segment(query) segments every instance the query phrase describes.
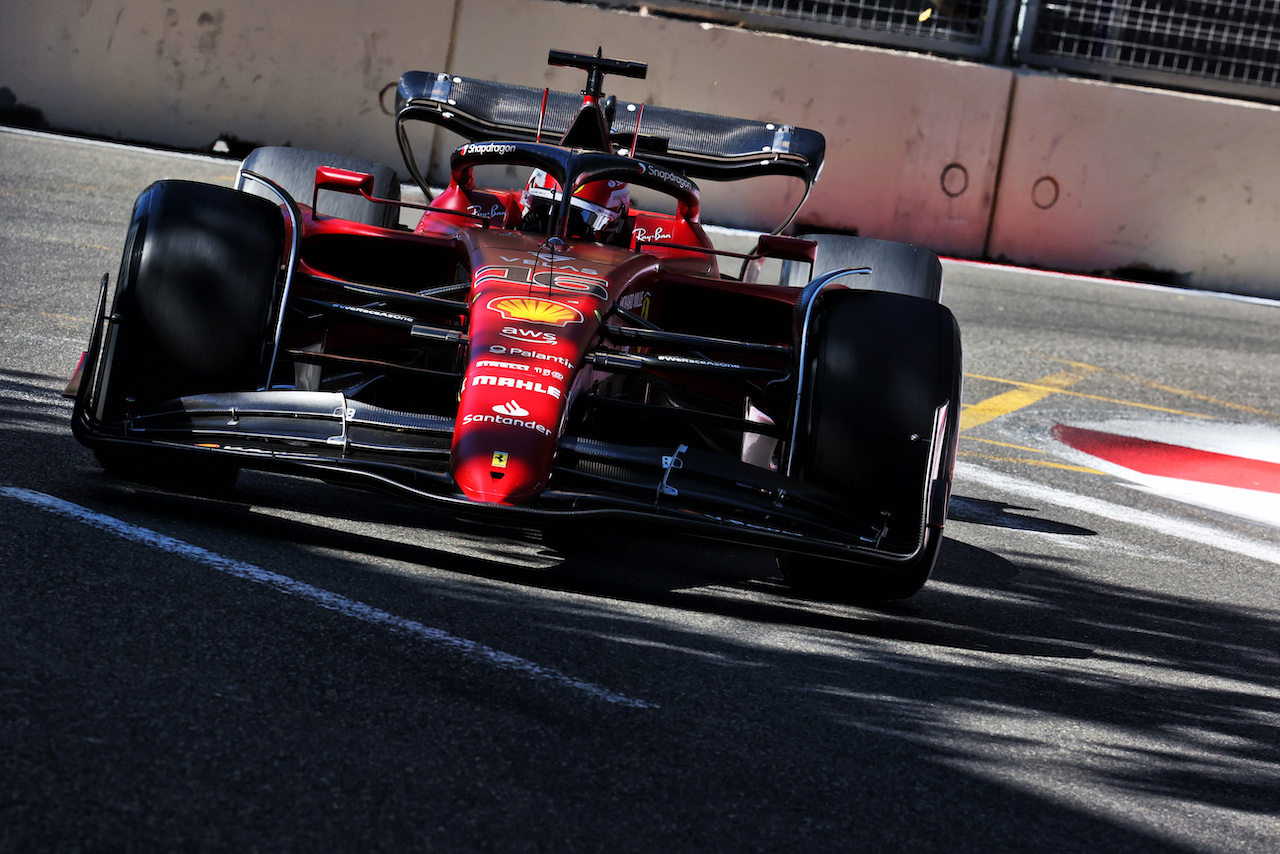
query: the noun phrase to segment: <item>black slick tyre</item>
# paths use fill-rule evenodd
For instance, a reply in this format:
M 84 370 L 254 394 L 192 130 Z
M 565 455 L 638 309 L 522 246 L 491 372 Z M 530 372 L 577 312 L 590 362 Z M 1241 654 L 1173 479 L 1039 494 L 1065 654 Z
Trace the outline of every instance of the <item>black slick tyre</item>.
M 400 186 L 394 170 L 385 165 L 361 158 L 288 147 L 270 146 L 254 149 L 243 162 L 241 169 L 259 174 L 279 185 L 295 202 L 310 206 L 313 200 L 316 170 L 321 165 L 372 175 L 374 179 L 373 196 L 396 201 L 400 200 Z M 317 205 L 321 214 L 392 229 L 398 222 L 398 207 L 373 203 L 359 196 L 325 190 L 321 192 Z M 277 197 L 260 183 L 241 175 L 237 181 L 236 188 L 275 202 Z
M 779 555 L 779 563 L 788 582 L 799 589 L 841 599 L 880 600 L 905 598 L 917 592 L 929 577 L 941 542 L 957 438 L 962 373 L 959 331 L 952 313 L 939 303 L 898 293 L 835 289 L 818 295 L 809 326 L 795 445 L 791 452 L 790 475 L 830 490 L 848 503 L 861 524 L 888 525 L 878 549 L 883 556 L 854 562 L 794 554 Z M 936 416 L 946 406 L 939 446 L 933 447 Z
M 284 238 L 283 221 L 277 206 L 229 188 L 193 182 L 160 181 L 147 188 L 135 203 L 112 310 L 113 321 L 104 346 L 95 417 L 109 430 L 120 431 L 129 418 L 162 408 L 166 402 L 189 394 L 249 390 L 266 386 Z M 94 452 L 108 472 L 150 481 L 165 472 L 196 484 L 219 485 L 234 480 L 235 465 L 195 452 L 179 453 L 129 444 L 103 443 Z

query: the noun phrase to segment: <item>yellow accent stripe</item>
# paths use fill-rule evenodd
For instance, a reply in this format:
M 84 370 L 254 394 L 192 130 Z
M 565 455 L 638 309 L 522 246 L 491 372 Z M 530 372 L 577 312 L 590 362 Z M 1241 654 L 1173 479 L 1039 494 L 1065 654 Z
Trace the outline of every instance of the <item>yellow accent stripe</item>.
M 83 318 L 70 315 L 58 314 L 28 309 L 17 306 L 4 303 L 0 303 L 0 309 L 27 314 L 36 315 L 47 318 L 84 323 L 92 322 L 90 318 Z
M 1051 394 L 1061 394 L 1125 406 L 1211 420 L 1217 420 L 1215 416 L 1112 398 L 1047 387 L 1043 378 L 1036 383 L 1031 383 L 973 374 L 965 374 L 966 377 L 1019 386 L 1021 390 L 1039 390 L 1045 392 L 1031 402 L 1033 403 Z M 987 400 L 974 405 L 976 407 L 984 406 Z M 961 429 L 964 429 L 963 412 Z M 1005 395 L 998 395 L 993 401 Z M 992 419 L 984 419 L 981 423 Z M 1003 412 L 998 414 L 1008 414 Z
M 984 439 L 971 436 L 964 436 L 963 439 L 968 442 L 976 442 L 998 446 L 1031 453 L 1047 453 L 1040 449 L 987 439 Z
M 960 451 L 956 456 L 967 457 L 1006 462 L 1012 462 L 1030 465 L 1105 476 L 1106 473 L 1092 468 L 1035 459 L 999 456 L 974 452 Z
M 1079 369 L 1055 373 L 1039 379 L 1034 383 L 1024 383 L 969 374 L 965 376 L 1017 385 L 1019 388 L 986 399 L 964 409 L 960 417 L 960 431 L 966 430 L 1033 404 L 1052 394 L 1057 393 L 1083 379 L 1089 372 Z
M 1219 399 L 1209 395 L 1160 383 L 1140 377 L 1055 357 L 1046 357 L 1051 361 L 1074 366 L 1091 368 L 1109 376 L 1135 383 L 1152 389 L 1169 393 L 1217 406 L 1272 418 L 1280 419 L 1280 414 L 1258 408 Z

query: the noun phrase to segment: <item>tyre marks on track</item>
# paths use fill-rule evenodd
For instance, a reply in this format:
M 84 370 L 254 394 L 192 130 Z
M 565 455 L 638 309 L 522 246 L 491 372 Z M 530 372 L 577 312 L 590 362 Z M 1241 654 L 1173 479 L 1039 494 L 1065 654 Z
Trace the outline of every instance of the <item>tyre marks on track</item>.
M 1263 409 L 1226 400 L 1195 391 L 1157 382 L 1146 378 L 1042 354 L 1030 353 L 1052 362 L 1089 369 L 1103 375 L 1135 384 L 1158 391 L 1208 404 L 1217 407 L 1265 417 L 1280 421 L 1280 414 Z
M 1018 386 L 1017 390 L 1001 394 L 965 408 L 964 412 L 975 411 L 967 425 L 962 417 L 961 430 L 976 426 L 1030 405 L 1053 394 L 1061 394 L 1119 406 L 1203 419 L 1215 419 L 1211 415 L 1115 398 L 1068 390 L 1068 386 L 1084 378 L 1089 373 L 1079 374 L 1070 370 L 1053 374 L 1033 382 L 1027 382 L 975 374 L 965 374 L 969 378 Z M 1102 370 L 1097 368 L 1090 368 L 1090 372 Z

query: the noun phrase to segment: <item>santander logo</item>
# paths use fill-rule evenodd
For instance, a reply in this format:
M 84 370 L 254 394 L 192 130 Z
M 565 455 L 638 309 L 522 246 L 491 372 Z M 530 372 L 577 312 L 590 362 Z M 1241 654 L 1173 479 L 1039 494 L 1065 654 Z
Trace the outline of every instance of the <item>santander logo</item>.
M 496 413 L 519 418 L 529 415 L 529 411 L 521 407 L 518 402 L 513 399 L 504 404 L 499 404 L 492 407 L 492 411 Z

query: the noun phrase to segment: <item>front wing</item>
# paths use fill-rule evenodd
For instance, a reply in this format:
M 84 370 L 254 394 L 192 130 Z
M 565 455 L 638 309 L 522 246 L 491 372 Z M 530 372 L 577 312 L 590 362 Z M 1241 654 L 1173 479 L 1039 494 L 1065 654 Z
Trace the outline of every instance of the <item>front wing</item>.
M 651 522 L 713 538 L 888 567 L 911 563 L 938 532 L 922 527 L 909 554 L 883 549 L 884 529 L 861 521 L 843 499 L 828 491 L 739 460 L 682 445 L 668 448 L 632 446 L 570 436 L 562 437 L 548 487 L 528 503 L 517 506 L 477 503 L 465 498 L 448 473 L 453 419 L 393 411 L 350 399 L 337 392 L 280 390 L 193 395 L 162 403 L 122 424 L 106 424 L 95 417 L 104 334 L 108 324 L 105 279 L 93 336 L 83 364 L 73 414 L 73 432 L 82 443 L 94 449 L 144 448 L 155 454 L 172 456 L 173 465 L 218 457 L 244 467 L 305 475 L 331 482 L 388 490 L 467 514 L 508 522 L 609 516 Z M 926 507 L 932 486 L 928 479 L 919 486 Z

